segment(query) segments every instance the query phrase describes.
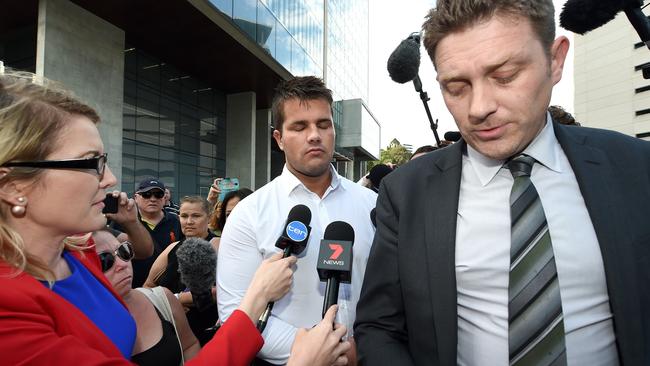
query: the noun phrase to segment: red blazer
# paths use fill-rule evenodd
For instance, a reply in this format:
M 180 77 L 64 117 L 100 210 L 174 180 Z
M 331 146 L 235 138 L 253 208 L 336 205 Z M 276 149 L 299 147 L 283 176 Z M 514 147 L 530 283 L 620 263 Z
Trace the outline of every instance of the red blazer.
M 24 273 L 12 276 L 14 269 L 4 262 L 0 260 L 0 355 L 3 364 L 16 365 L 82 364 L 87 365 L 130 365 L 129 361 L 123 358 L 118 348 L 76 307 L 29 275 Z M 250 319 L 243 312 L 235 312 L 204 348 L 188 365 L 246 365 L 252 360 L 263 344 L 263 340 Z M 71 252 L 119 301 L 123 303 L 101 272 L 99 260 L 94 250 L 90 249 L 83 252 Z

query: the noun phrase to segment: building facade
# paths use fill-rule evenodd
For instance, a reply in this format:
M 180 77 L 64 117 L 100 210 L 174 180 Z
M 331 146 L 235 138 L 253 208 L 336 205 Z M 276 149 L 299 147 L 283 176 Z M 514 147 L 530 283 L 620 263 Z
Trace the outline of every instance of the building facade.
M 575 118 L 584 126 L 603 128 L 618 131 L 633 136 L 650 140 L 650 79 L 643 79 L 642 70 L 644 66 L 650 67 L 650 50 L 645 46 L 624 14 L 620 13 L 613 21 L 582 36 L 576 35 L 574 39 L 575 47 L 574 73 L 575 83 Z M 650 14 L 647 7 L 645 13 Z M 646 0 L 647 5 L 650 1 Z
M 170 186 L 176 197 L 191 194 L 205 195 L 214 177 L 238 177 L 242 187 L 259 188 L 280 172 L 285 158 L 272 139 L 271 100 L 276 83 L 296 75 L 315 75 L 323 78 L 334 91 L 337 139 L 347 141 L 343 145 L 337 143 L 335 166 L 348 177 L 355 178 L 354 168 L 361 169 L 362 161 L 377 158 L 380 126 L 376 120 L 354 136 L 345 136 L 348 127 L 362 126 L 362 116 L 351 113 L 344 119 L 344 99 L 367 100 L 368 90 L 367 73 L 368 1 L 280 0 L 173 0 L 161 2 L 151 0 L 102 2 L 87 0 L 25 0 L 18 2 L 8 2 L 0 16 L 0 59 L 6 66 L 30 71 L 61 82 L 98 110 L 102 120 L 100 129 L 110 160 L 123 190 L 132 193 L 139 181 L 148 176 L 158 177 Z M 351 22 L 341 18 L 353 14 L 366 19 L 354 30 L 362 35 L 340 35 Z M 354 48 L 354 63 L 345 54 Z

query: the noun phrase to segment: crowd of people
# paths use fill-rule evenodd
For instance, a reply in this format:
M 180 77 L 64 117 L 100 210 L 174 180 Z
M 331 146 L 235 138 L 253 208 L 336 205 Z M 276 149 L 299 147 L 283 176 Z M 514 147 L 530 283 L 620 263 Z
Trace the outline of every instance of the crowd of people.
M 185 196 L 175 204 L 170 187 L 155 176 L 142 179 L 131 198 L 124 192 L 110 190 L 117 184 L 97 128 L 100 118 L 97 112 L 57 84 L 29 73 L 7 70 L 0 77 L 0 364 L 32 365 L 80 363 L 86 365 L 357 365 L 650 365 L 650 231 L 650 143 L 608 131 L 581 127 L 564 109 L 549 105 L 552 87 L 560 81 L 570 41 L 556 36 L 552 0 L 525 1 L 439 0 L 424 21 L 424 44 L 437 73 L 443 98 L 460 131 L 460 141 L 418 148 L 408 162 L 399 167 L 389 163 L 376 165 L 356 184 L 341 176 L 332 165 L 336 135 L 332 114 L 333 96 L 320 77 L 295 77 L 278 84 L 271 107 L 274 129 L 272 135 L 286 159 L 282 174 L 254 192 L 246 188 L 224 192 L 217 177 L 206 196 Z M 336 285 L 337 304 L 323 310 L 323 301 L 331 289 L 316 271 L 324 252 L 335 265 L 342 246 L 322 240 L 336 221 L 353 227 L 353 236 L 328 238 L 351 241 L 351 278 Z M 297 254 L 278 246 L 281 240 L 305 243 Z M 117 201 L 117 212 L 103 213 L 107 194 Z M 299 220 L 289 216 L 295 207 L 303 207 L 311 214 Z

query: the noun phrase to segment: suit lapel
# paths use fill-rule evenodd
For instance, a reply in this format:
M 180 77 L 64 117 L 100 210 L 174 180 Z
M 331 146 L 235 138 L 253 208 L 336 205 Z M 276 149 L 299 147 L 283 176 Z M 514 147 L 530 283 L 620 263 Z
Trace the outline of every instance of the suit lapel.
M 639 354 L 639 350 L 632 349 L 638 342 L 629 342 L 629 340 L 638 339 L 643 333 L 642 324 L 632 317 L 645 310 L 639 308 L 637 296 L 630 288 L 637 288 L 636 278 L 630 275 L 630 271 L 634 266 L 634 254 L 631 250 L 631 239 L 627 231 L 625 201 L 621 194 L 625 188 L 620 182 L 624 182 L 625 178 L 616 176 L 616 170 L 602 149 L 589 143 L 588 135 L 580 134 L 578 138 L 568 127 L 555 124 L 556 136 L 566 155 L 574 172 L 597 237 L 603 261 L 610 304 L 613 315 L 614 325 L 620 357 L 625 362 L 626 355 Z
M 435 165 L 432 169 L 427 182 L 428 207 L 425 224 L 425 248 L 427 256 L 429 285 L 431 296 L 435 331 L 440 364 L 445 365 L 455 365 L 457 361 L 457 299 L 455 269 L 455 243 L 457 215 L 462 163 L 462 152 L 465 145 L 462 141 L 446 148 L 433 156 Z

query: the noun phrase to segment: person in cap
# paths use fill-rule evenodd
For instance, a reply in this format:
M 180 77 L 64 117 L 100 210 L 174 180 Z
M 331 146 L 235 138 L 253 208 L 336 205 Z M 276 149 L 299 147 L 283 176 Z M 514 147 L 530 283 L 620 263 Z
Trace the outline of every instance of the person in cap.
M 139 212 L 139 219 L 142 225 L 146 228 L 154 242 L 154 248 L 153 255 L 145 259 L 137 259 L 133 261 L 133 287 L 140 287 L 144 284 L 153 263 L 158 256 L 169 244 L 182 239 L 182 233 L 179 219 L 177 215 L 164 211 L 163 208 L 166 188 L 163 182 L 153 177 L 149 177 L 140 182 L 135 193 L 135 199 Z M 120 230 L 119 225 L 114 228 Z

